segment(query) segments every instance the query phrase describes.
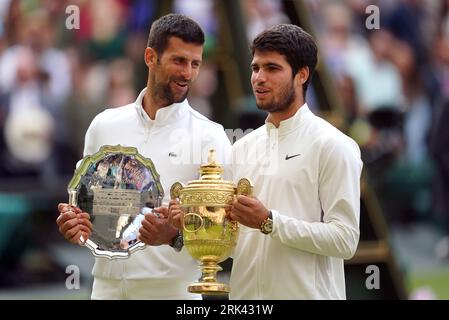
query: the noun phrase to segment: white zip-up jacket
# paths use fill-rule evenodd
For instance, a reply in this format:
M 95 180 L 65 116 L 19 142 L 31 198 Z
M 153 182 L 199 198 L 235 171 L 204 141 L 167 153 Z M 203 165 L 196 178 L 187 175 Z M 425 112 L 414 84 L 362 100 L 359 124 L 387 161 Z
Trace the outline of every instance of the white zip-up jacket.
M 170 199 L 170 186 L 177 181 L 185 183 L 191 180 L 198 179 L 198 171 L 199 165 L 207 161 L 207 153 L 210 148 L 215 148 L 218 162 L 224 163 L 229 154 L 231 146 L 222 126 L 209 120 L 191 108 L 186 100 L 160 109 L 156 113 L 155 120 L 151 120 L 143 109 L 142 102 L 146 89 L 144 89 L 134 103 L 118 108 L 107 109 L 95 117 L 86 133 L 85 142 L 84 156 L 94 154 L 102 145 L 117 145 L 137 147 L 139 153 L 152 160 L 158 173 L 165 193 L 163 203 L 167 205 Z M 197 299 L 200 295 L 187 293 L 187 285 L 197 281 L 201 274 L 199 270 L 198 263 L 191 258 L 185 248 L 179 253 L 166 244 L 159 246 L 149 246 L 132 254 L 130 258 L 125 260 L 111 260 L 104 258 L 96 258 L 92 274 L 96 277 L 111 279 L 137 279 L 154 280 L 154 286 L 148 286 L 149 297 L 164 299 Z M 165 293 L 158 295 L 158 290 Z
M 254 185 L 254 194 L 273 214 L 273 232 L 265 236 L 260 230 L 241 226 L 238 242 L 233 255 L 234 260 L 230 283 L 231 288 L 230 299 L 345 299 L 344 259 L 351 258 L 357 248 L 359 236 L 360 184 L 362 165 L 359 148 L 355 142 L 331 125 L 311 112 L 305 103 L 293 117 L 281 122 L 279 128 L 268 122 L 263 126 L 250 133 L 235 143 L 232 149 L 232 171 L 235 182 L 242 177 L 249 177 Z

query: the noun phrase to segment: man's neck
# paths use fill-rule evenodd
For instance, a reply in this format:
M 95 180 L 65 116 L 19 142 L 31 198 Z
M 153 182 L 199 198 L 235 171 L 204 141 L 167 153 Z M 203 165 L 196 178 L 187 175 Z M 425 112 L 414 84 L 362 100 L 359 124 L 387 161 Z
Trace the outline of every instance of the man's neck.
M 273 123 L 272 124 L 277 128 L 279 127 L 281 122 L 294 116 L 299 109 L 305 104 L 304 100 L 298 101 L 296 100 L 295 102 L 291 104 L 288 108 L 282 111 L 278 112 L 270 112 L 267 118 L 267 122 Z
M 147 89 L 143 98 L 142 105 L 144 110 L 147 114 L 151 120 L 155 120 L 156 114 L 159 109 L 168 106 L 166 102 L 153 96 L 153 95 L 150 89 Z

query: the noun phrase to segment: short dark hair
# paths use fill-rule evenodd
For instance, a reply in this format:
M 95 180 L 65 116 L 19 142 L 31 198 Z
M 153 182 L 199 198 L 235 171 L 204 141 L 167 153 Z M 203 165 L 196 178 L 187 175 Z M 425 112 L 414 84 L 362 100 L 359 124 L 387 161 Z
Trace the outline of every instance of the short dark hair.
M 298 26 L 290 24 L 279 24 L 268 29 L 258 34 L 252 43 L 250 48 L 253 56 L 256 50 L 263 51 L 272 51 L 277 52 L 285 56 L 287 61 L 292 68 L 293 76 L 302 68 L 307 66 L 309 70 L 309 77 L 303 86 L 303 90 L 304 98 L 309 84 L 317 63 L 317 46 L 312 36 L 308 33 Z
M 169 38 L 173 36 L 177 37 L 188 43 L 192 43 L 200 45 L 204 45 L 205 38 L 204 33 L 199 24 L 187 16 L 180 14 L 167 14 L 154 21 L 151 26 L 148 39 L 147 46 L 153 48 L 158 54 L 162 54 L 167 47 Z

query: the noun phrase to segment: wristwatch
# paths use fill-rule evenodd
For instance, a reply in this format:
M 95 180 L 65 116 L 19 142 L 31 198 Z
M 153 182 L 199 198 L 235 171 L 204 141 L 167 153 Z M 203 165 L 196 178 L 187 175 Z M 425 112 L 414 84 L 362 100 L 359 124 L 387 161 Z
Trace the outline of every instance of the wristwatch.
M 260 230 L 263 234 L 270 234 L 273 230 L 273 226 L 272 213 L 270 210 L 268 218 L 266 219 L 261 223 Z
M 174 237 L 169 245 L 175 250 L 175 251 L 180 252 L 184 244 L 183 241 L 183 237 L 181 233 L 179 231 L 178 234 Z

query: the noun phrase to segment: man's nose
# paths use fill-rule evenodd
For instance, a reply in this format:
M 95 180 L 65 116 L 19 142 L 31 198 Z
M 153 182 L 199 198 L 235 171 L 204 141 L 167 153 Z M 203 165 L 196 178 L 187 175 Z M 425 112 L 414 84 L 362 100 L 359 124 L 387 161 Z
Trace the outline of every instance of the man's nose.
M 181 71 L 181 74 L 184 80 L 190 81 L 192 78 L 193 74 L 193 70 L 191 66 L 189 65 L 187 65 L 183 67 Z
M 261 84 L 265 82 L 266 81 L 266 77 L 265 73 L 261 70 L 260 69 L 257 73 L 253 73 L 253 83 L 257 84 Z

